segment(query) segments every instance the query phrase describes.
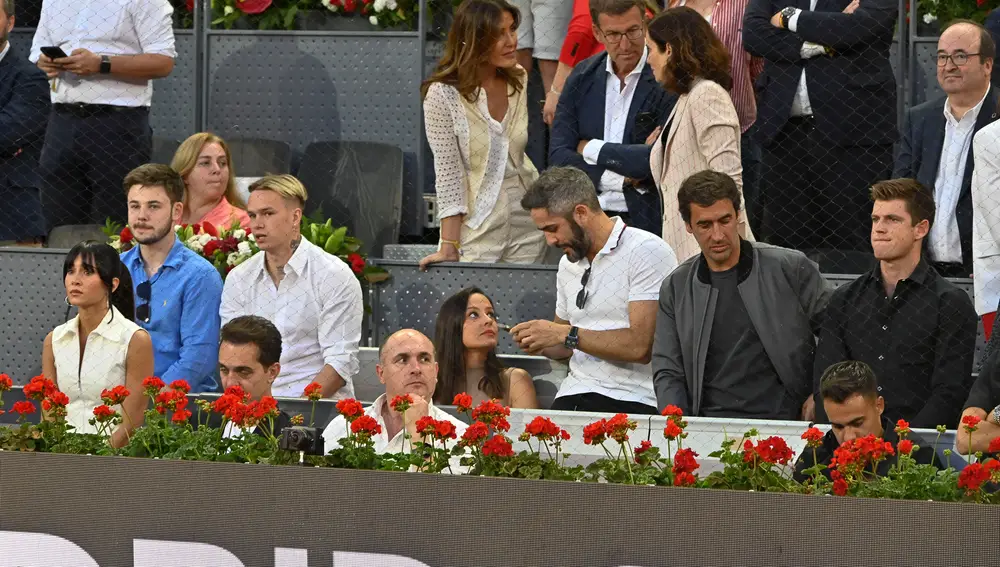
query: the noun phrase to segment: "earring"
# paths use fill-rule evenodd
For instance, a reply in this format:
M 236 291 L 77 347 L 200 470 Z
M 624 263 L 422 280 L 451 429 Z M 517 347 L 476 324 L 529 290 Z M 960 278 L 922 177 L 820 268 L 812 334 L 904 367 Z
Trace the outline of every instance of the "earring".
M 65 302 L 67 306 L 71 306 L 71 304 L 68 299 L 68 297 L 67 295 L 64 299 Z

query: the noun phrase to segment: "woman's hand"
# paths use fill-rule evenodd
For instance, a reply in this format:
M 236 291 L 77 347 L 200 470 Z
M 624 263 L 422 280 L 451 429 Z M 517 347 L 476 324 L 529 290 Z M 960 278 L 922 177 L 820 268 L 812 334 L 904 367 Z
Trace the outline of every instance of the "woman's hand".
M 645 142 L 646 145 L 653 145 L 662 132 L 662 126 L 657 126 L 650 134 L 647 138 Z
M 551 126 L 553 122 L 559 98 L 559 94 L 550 90 L 546 96 L 543 108 L 543 120 L 545 124 Z
M 444 262 L 455 262 L 459 261 L 459 254 L 457 249 L 451 244 L 443 243 L 440 247 L 438 251 L 423 258 L 419 263 L 419 269 L 422 271 L 426 271 L 428 267 L 432 264 Z

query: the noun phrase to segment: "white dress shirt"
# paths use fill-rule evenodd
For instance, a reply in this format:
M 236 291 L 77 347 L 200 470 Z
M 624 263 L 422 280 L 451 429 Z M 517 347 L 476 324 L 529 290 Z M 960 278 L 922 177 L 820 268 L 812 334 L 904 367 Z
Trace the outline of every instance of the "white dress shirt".
M 591 140 L 586 144 L 582 153 L 585 162 L 591 165 L 597 165 L 599 154 L 605 143 L 623 143 L 624 131 L 636 89 L 647 60 L 647 48 L 644 47 L 642 56 L 635 68 L 624 77 L 624 86 L 616 74 L 610 55 L 606 60 L 606 71 L 607 75 L 605 99 L 603 140 Z M 601 178 L 599 201 L 602 208 L 606 211 L 627 212 L 627 206 L 623 191 L 624 176 L 606 168 Z
M 37 63 L 43 46 L 58 46 L 69 56 L 75 48 L 84 48 L 98 55 L 119 56 L 123 55 L 154 54 L 176 58 L 172 21 L 173 9 L 168 0 L 44 0 L 29 59 Z M 152 98 L 152 81 L 128 81 L 105 75 L 92 75 L 84 77 L 63 71 L 55 81 L 55 89 L 51 96 L 52 103 L 83 103 L 133 107 L 150 106 Z
M 10 49 L 10 45 L 9 41 L 7 41 L 4 46 L 3 50 L 1 51 L 0 52 L 0 62 L 3 62 L 2 61 Z
M 594 332 L 630 328 L 629 303 L 635 301 L 657 301 L 662 282 L 678 264 L 674 251 L 661 238 L 636 228 L 626 227 L 623 221 L 616 217 L 615 226 L 608 241 L 595 257 L 586 288 L 588 296 L 582 309 L 577 307 L 576 298 L 581 288 L 582 276 L 591 264 L 586 258 L 574 263 L 564 255 L 560 262 L 557 275 L 557 296 L 556 315 L 574 326 Z M 651 365 L 604 360 L 575 349 L 569 361 L 569 373 L 562 383 L 556 397 L 594 392 L 617 400 L 637 402 L 656 407 L 656 397 L 653 389 Z
M 973 145 L 975 167 L 973 171 L 971 187 L 973 206 L 973 234 L 972 245 L 973 249 L 974 297 L 977 314 L 981 315 L 997 311 L 1000 300 L 1000 191 L 996 191 L 1000 184 L 1000 121 L 996 121 L 979 130 L 975 135 Z M 1000 331 L 1000 326 L 993 329 Z
M 272 387 L 273 396 L 302 397 L 304 389 L 326 365 L 330 365 L 347 383 L 334 396 L 335 400 L 354 396 L 352 377 L 359 372 L 358 354 L 363 314 L 363 301 L 360 285 L 351 269 L 337 257 L 303 239 L 285 266 L 285 276 L 277 288 L 267 272 L 263 251 L 232 270 L 226 279 L 220 309 L 222 325 L 239 316 L 256 315 L 269 319 L 282 335 L 281 371 Z
M 391 453 L 410 453 L 410 445 L 404 436 L 405 428 L 400 430 L 391 440 L 388 436 L 388 429 L 384 420 L 382 414 L 388 403 L 386 394 L 382 394 L 365 410 L 364 414 L 374 418 L 382 428 L 381 433 L 372 437 L 375 452 L 380 454 Z M 339 415 L 328 424 L 323 433 L 325 453 L 341 447 L 339 441 L 348 435 L 348 424 L 343 415 Z M 450 441 L 445 445 L 450 449 L 455 446 L 467 428 L 467 424 L 428 402 L 428 415 L 439 421 L 446 420 L 454 424 L 456 429 L 456 439 Z M 453 474 L 462 474 L 467 473 L 467 468 L 460 465 L 461 455 L 449 458 Z
M 798 117 L 805 116 L 811 116 L 813 113 L 809 98 L 805 70 L 803 69 L 796 94 L 792 102 L 790 115 Z M 800 49 L 800 55 L 801 59 L 809 59 L 818 55 L 822 55 L 825 51 L 824 47 L 811 42 L 805 42 Z M 790 31 L 796 32 L 798 18 L 802 11 L 801 9 L 797 9 L 795 14 L 789 20 L 787 26 Z M 810 6 L 809 11 L 814 11 L 819 0 L 810 0 Z
M 976 122 L 989 89 L 976 106 L 969 110 L 960 118 L 954 117 L 947 99 L 944 104 L 943 111 L 945 119 L 945 135 L 934 185 L 934 199 L 936 207 L 936 214 L 928 236 L 930 257 L 935 262 L 962 263 L 961 239 L 957 221 L 956 210 L 962 187 L 968 157 L 972 144 Z

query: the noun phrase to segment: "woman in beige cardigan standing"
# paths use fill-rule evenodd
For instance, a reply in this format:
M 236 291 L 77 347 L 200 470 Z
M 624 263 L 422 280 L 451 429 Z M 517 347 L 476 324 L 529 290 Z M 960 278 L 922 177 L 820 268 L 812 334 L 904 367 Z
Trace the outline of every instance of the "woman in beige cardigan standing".
M 647 34 L 648 60 L 658 81 L 669 91 L 679 94 L 679 98 L 665 125 L 654 131 L 647 142 L 654 144 L 651 153 L 651 172 L 662 195 L 664 216 L 663 237 L 674 250 L 680 262 L 701 252 L 698 244 L 682 220 L 677 208 L 677 192 L 682 182 L 691 175 L 704 170 L 712 170 L 728 174 L 742 191 L 742 173 L 740 147 L 740 121 L 728 90 L 731 86 L 729 53 L 705 19 L 696 11 L 686 7 L 676 7 L 663 12 L 650 23 Z M 739 219 L 741 236 L 753 238 L 745 225 L 745 213 Z
M 537 230 L 528 213 L 520 207 L 520 199 L 539 174 L 525 153 L 527 130 L 526 72 L 516 62 L 516 32 L 520 17 L 517 9 L 504 0 L 465 0 L 456 11 L 443 56 L 434 73 L 422 86 L 426 134 L 434 156 L 438 215 L 441 220 L 441 235 L 438 251 L 420 260 L 422 270 L 432 263 L 448 261 L 530 263 L 541 262 L 545 253 L 545 237 Z

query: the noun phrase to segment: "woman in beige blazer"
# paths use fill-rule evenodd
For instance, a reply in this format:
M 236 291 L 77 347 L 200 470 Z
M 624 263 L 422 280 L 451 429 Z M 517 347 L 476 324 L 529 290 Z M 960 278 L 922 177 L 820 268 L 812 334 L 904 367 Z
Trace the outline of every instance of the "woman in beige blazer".
M 433 74 L 422 86 L 426 135 L 434 157 L 438 216 L 441 221 L 439 250 L 420 261 L 421 268 L 442 261 L 536 263 L 543 259 L 546 249 L 544 237 L 519 202 L 539 174 L 525 153 L 528 119 L 527 113 L 526 74 L 516 58 L 519 11 L 505 0 L 465 0 L 457 9 L 442 58 Z
M 651 172 L 663 199 L 663 238 L 674 250 L 680 262 L 700 252 L 699 246 L 681 218 L 677 206 L 677 192 L 682 182 L 694 173 L 709 169 L 730 175 L 742 192 L 742 173 L 740 147 L 741 130 L 738 116 L 728 90 L 732 86 L 728 52 L 703 16 L 691 8 L 679 7 L 664 11 L 650 23 L 647 36 L 648 58 L 657 79 L 667 90 L 680 96 L 665 125 L 654 131 L 647 142 L 653 143 L 650 160 Z M 740 215 L 740 232 L 746 238 L 753 238 L 745 224 L 745 215 Z

